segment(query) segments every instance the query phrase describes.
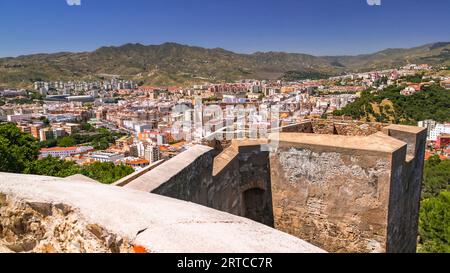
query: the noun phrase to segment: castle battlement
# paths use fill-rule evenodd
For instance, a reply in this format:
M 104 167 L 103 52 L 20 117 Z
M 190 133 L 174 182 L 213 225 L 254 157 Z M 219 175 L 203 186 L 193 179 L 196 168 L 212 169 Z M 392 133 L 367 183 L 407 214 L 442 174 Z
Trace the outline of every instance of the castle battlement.
M 18 221 L 23 221 L 23 214 L 33 209 L 33 203 L 38 203 L 58 214 L 59 204 L 68 205 L 82 220 L 80 226 L 68 226 L 66 231 L 75 228 L 80 240 L 94 240 L 96 246 L 89 250 L 105 250 L 106 245 L 89 235 L 87 225 L 94 224 L 123 243 L 119 251 L 128 251 L 130 246 L 138 244 L 157 252 L 319 252 L 325 250 L 331 252 L 415 252 L 418 226 L 418 216 L 426 137 L 426 129 L 407 126 L 334 121 L 308 121 L 301 123 L 282 127 L 265 140 L 234 140 L 219 151 L 208 146 L 198 145 L 166 162 L 159 162 L 111 186 L 75 181 L 80 178 L 63 179 L 7 174 L 0 174 L 1 210 L 18 215 Z M 9 223 L 2 231 L 1 242 L 19 240 L 25 250 L 42 250 L 42 241 L 37 241 L 33 248 L 26 239 L 28 231 L 18 235 L 2 212 L 1 220 Z M 50 215 L 38 217 L 40 224 L 53 221 Z M 55 245 L 56 251 L 72 251 L 67 246 Z M 57 224 L 66 223 L 63 217 L 59 217 Z

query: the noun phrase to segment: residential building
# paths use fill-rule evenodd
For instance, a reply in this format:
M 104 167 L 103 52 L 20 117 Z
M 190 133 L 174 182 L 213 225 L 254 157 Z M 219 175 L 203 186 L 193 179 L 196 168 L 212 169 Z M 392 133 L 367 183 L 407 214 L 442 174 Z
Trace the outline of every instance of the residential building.
M 115 163 L 120 160 L 124 158 L 123 154 L 100 151 L 101 152 L 96 152 L 92 153 L 90 157 L 95 161 L 100 162 L 104 162 L 102 163 L 108 162 Z
M 158 146 L 150 145 L 146 147 L 145 154 L 145 159 L 147 160 L 152 164 L 160 160 L 161 158 L 161 154 L 160 149 Z
M 44 158 L 49 156 L 61 158 L 64 158 L 72 156 L 86 153 L 94 150 L 94 148 L 90 146 L 82 146 L 80 147 L 70 147 L 64 148 L 60 147 L 50 148 L 45 148 L 40 150 L 40 157 Z

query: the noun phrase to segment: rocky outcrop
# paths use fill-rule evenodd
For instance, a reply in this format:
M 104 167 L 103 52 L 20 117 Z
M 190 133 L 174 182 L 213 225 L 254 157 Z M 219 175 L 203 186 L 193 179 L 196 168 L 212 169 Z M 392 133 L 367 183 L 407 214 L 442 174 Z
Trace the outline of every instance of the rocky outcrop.
M 132 252 L 132 246 L 128 240 L 109 232 L 103 227 L 99 225 L 90 223 L 83 218 L 78 211 L 67 205 L 61 203 L 57 204 L 53 204 L 48 202 L 27 202 L 10 195 L 0 194 L 0 252 L 27 252 L 50 253 L 66 252 L 75 253 L 107 253 Z

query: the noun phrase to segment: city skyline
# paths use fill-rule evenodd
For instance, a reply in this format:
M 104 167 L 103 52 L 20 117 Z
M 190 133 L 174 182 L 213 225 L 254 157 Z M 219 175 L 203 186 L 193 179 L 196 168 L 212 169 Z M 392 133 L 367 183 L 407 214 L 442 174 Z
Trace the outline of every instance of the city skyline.
M 117 46 L 128 43 L 157 44 L 172 42 L 210 48 L 219 47 L 239 53 L 251 53 L 259 51 L 278 51 L 304 53 L 320 56 L 327 55 L 354 55 L 371 53 L 388 48 L 408 48 L 430 43 L 448 41 L 450 30 L 443 28 L 450 5 L 447 1 L 435 0 L 433 5 L 402 0 L 393 2 L 382 1 L 380 6 L 371 6 L 364 0 L 353 0 L 337 3 L 333 1 L 283 1 L 282 5 L 274 1 L 229 1 L 225 2 L 198 1 L 186 3 L 177 0 L 167 1 L 135 1 L 130 4 L 120 0 L 106 1 L 74 1 L 71 6 L 66 0 L 54 0 L 36 3 L 23 0 L 17 1 L 1 1 L 0 9 L 6 11 L 4 16 L 0 20 L 0 25 L 8 27 L 0 28 L 0 36 L 7 37 L 0 46 L 0 57 L 10 57 L 38 53 L 49 53 L 67 51 L 76 52 L 91 51 L 102 46 Z M 414 33 L 422 33 L 420 37 Z

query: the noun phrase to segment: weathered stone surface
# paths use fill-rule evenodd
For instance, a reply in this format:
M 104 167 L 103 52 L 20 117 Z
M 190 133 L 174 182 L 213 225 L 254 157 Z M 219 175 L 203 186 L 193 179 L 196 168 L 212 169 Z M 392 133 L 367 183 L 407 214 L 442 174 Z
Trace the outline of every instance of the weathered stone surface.
M 425 146 L 427 136 L 427 132 L 425 128 L 396 125 L 390 125 L 383 130 L 386 134 L 403 141 L 407 143 L 406 160 L 405 164 L 397 164 L 393 169 L 392 188 L 390 198 L 387 241 L 387 252 L 416 252 L 417 240 L 419 205 L 421 204 L 416 200 L 420 200 L 424 164 Z M 401 158 L 396 158 L 395 161 L 399 162 L 406 156 L 402 154 Z
M 132 252 L 136 250 L 150 252 L 174 252 L 178 253 L 205 252 L 224 252 L 228 253 L 247 252 L 325 252 L 320 249 L 295 237 L 250 220 L 195 204 L 140 191 L 100 184 L 74 182 L 56 178 L 0 173 L 0 192 L 6 196 L 6 205 L 0 208 L 0 250 L 28 252 L 107 252 Z M 46 216 L 30 207 L 30 203 L 50 204 L 53 212 Z
M 407 126 L 328 121 L 309 121 L 304 123 L 282 127 L 276 141 L 235 141 L 219 154 L 206 146 L 196 146 L 134 180 L 123 189 L 90 183 L 64 183 L 68 190 L 46 183 L 35 184 L 13 178 L 11 174 L 3 174 L 5 183 L 0 183 L 0 245 L 14 251 L 69 252 L 121 252 L 133 249 L 149 252 L 317 252 L 321 250 L 302 241 L 255 222 L 260 222 L 301 238 L 332 252 L 415 252 L 418 216 L 426 137 L 426 130 Z M 196 203 L 216 210 L 151 194 L 149 192 Z M 241 218 L 217 211 L 223 211 L 255 220 Z M 32 178 L 48 183 L 50 178 Z M 16 180 L 21 181 L 17 186 L 10 183 Z M 16 196 L 17 192 L 21 193 L 21 199 Z
M 378 126 L 354 129 L 354 124 L 348 127 L 341 127 L 333 122 L 335 135 L 322 135 L 281 133 L 280 144 L 277 151 L 271 155 L 272 190 L 276 228 L 304 239 L 332 252 L 414 252 L 416 243 L 418 215 L 426 133 L 423 129 L 406 126 Z M 332 130 L 325 121 L 323 126 L 315 127 L 314 130 Z M 365 137 L 364 130 L 370 133 L 377 128 L 384 131 Z M 342 136 L 350 133 L 358 136 Z
M 210 148 L 202 146 L 197 146 L 151 171 L 137 180 L 132 182 L 124 187 L 142 190 L 178 199 L 192 202 L 237 215 L 246 217 L 259 222 L 274 227 L 271 195 L 270 174 L 268 166 L 269 160 L 269 152 L 261 152 L 260 142 L 254 143 L 250 142 L 231 146 L 226 149 L 214 159 L 213 157 L 214 151 Z M 255 196 L 256 191 L 260 194 Z M 160 175 L 164 172 L 164 176 Z
M 420 190 L 423 167 L 423 157 L 425 142 L 424 130 L 407 126 L 392 126 L 376 123 L 321 121 L 309 121 L 280 128 L 277 149 L 269 153 L 263 147 L 268 141 L 235 141 L 214 159 L 212 177 L 207 169 L 212 159 L 201 153 L 190 165 L 158 184 L 159 188 L 151 187 L 151 192 L 189 201 L 252 219 L 304 239 L 332 252 L 413 252 L 415 248 Z M 147 177 L 147 181 L 139 181 L 150 186 L 155 182 Z M 149 176 L 155 178 L 160 173 L 154 172 Z M 203 167 L 206 171 L 198 171 Z
M 310 120 L 302 123 L 286 126 L 281 128 L 281 132 L 288 133 L 304 133 L 325 134 L 332 135 L 355 136 L 368 136 L 376 133 L 380 131 L 387 126 L 386 124 L 376 123 L 366 123 L 354 121 L 350 121 L 342 122 L 344 121 L 324 120 Z
M 273 194 L 273 202 L 276 209 L 275 218 L 276 227 L 279 229 L 321 246 L 332 252 L 366 252 L 383 251 L 385 244 L 386 222 L 383 218 L 387 213 L 387 201 L 389 190 L 390 163 L 388 157 L 380 155 L 363 156 L 352 155 L 351 151 L 347 153 L 322 150 L 318 147 L 310 149 L 300 147 L 294 148 L 290 145 L 286 147 L 281 147 L 271 158 Z
M 49 202 L 28 202 L 11 196 L 7 199 L 5 194 L 3 205 L 0 210 L 0 252 L 36 252 L 47 253 L 66 252 L 77 253 L 94 252 L 98 253 L 115 252 L 131 252 L 132 249 L 129 241 L 121 239 L 117 240 L 117 236 L 108 232 L 100 226 L 93 224 L 84 225 L 84 221 L 83 217 L 76 213 L 67 205 L 59 204 L 54 206 Z M 95 225 L 97 233 L 92 232 Z

